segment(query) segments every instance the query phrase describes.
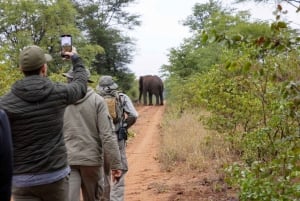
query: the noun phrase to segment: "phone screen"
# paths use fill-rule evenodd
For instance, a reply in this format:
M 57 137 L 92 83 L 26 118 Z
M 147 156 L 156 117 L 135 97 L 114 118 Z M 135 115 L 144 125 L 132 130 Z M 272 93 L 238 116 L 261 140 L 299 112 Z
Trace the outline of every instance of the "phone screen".
M 61 35 L 61 43 L 62 53 L 67 52 L 71 52 L 72 50 L 72 36 L 70 35 Z

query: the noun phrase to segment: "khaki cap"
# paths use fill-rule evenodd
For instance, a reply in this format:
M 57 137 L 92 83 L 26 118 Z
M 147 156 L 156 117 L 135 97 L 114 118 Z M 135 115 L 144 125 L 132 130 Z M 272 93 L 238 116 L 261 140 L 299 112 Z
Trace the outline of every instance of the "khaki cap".
M 19 58 L 20 66 L 23 71 L 31 71 L 36 70 L 40 68 L 46 63 L 52 60 L 52 56 L 48 54 L 44 54 L 44 51 L 39 47 L 35 45 L 31 45 L 24 48 L 21 52 Z

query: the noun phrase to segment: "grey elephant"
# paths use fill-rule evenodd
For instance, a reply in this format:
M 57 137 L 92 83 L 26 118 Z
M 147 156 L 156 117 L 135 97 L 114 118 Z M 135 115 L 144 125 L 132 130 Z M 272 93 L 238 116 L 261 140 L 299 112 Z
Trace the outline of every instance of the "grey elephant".
M 139 102 L 141 102 L 142 94 L 143 96 L 143 104 L 146 105 L 147 105 L 147 93 L 148 95 L 149 101 L 149 105 L 153 105 L 152 100 L 152 96 L 155 95 L 156 99 L 156 105 L 164 105 L 163 94 L 164 87 L 163 82 L 160 77 L 159 77 L 155 75 L 147 75 L 145 76 L 140 76 L 139 81 Z

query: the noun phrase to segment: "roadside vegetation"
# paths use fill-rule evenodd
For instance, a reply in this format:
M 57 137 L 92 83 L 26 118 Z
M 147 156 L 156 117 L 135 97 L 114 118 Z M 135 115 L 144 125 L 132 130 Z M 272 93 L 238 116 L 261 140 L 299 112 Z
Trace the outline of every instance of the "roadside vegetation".
M 174 116 L 172 112 L 168 109 L 164 118 L 165 119 L 162 125 L 162 144 L 159 158 L 165 171 L 171 171 L 177 168 L 178 165 L 182 163 L 189 169 L 202 172 L 209 168 L 220 169 L 225 164 L 227 164 L 233 161 L 233 156 L 229 142 L 224 141 L 224 137 L 217 132 L 212 130 L 207 130 L 200 121 L 206 118 L 208 114 L 200 110 L 187 110 L 180 115 Z
M 226 181 L 231 187 L 236 188 L 239 199 L 245 201 L 260 201 L 264 200 L 289 201 L 295 201 L 300 199 L 300 135 L 299 131 L 300 121 L 299 117 L 300 91 L 299 79 L 300 75 L 300 43 L 299 30 L 292 29 L 287 22 L 282 20 L 285 12 L 283 5 L 278 5 L 273 22 L 251 21 L 249 12 L 235 12 L 222 8 L 220 1 L 211 1 L 206 4 L 195 4 L 192 15 L 187 18 L 185 25 L 189 27 L 194 34 L 191 38 L 186 39 L 179 47 L 171 49 L 169 55 L 169 65 L 164 65 L 161 69 L 165 76 L 165 80 L 168 111 L 165 121 L 162 125 L 163 131 L 163 145 L 161 151 L 160 160 L 169 171 L 178 164 L 184 164 L 191 169 L 201 170 L 206 167 L 212 167 L 217 162 L 224 172 Z M 211 132 L 202 131 L 199 124 L 204 124 Z M 210 115 L 202 115 L 203 112 Z

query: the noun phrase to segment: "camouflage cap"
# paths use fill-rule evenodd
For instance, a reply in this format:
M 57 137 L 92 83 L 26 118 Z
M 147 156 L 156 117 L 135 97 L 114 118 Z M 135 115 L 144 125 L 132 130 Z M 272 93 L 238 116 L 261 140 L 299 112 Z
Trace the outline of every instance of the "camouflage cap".
M 105 75 L 107 76 L 102 76 L 99 81 L 99 88 L 106 89 L 106 88 L 111 90 L 115 90 L 119 87 L 118 86 L 113 80 L 111 76 L 109 76 Z

